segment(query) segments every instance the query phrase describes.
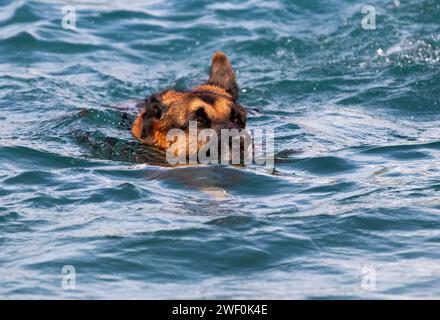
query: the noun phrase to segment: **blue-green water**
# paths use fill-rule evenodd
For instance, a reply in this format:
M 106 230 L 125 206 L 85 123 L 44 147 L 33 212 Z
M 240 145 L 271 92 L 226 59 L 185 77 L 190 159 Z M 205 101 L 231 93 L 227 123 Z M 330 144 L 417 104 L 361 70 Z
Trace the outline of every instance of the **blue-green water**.
M 361 27 L 363 2 L 343 0 L 209 1 L 68 1 L 76 7 L 76 30 L 62 29 L 62 1 L 1 1 L 0 13 L 0 298 L 383 298 L 440 298 L 440 2 L 436 0 L 371 0 L 377 11 L 376 30 L 366 30 Z M 128 131 L 119 127 L 119 112 L 107 106 L 143 97 L 167 87 L 188 88 L 206 80 L 211 54 L 217 50 L 226 51 L 235 67 L 241 90 L 241 103 L 250 109 L 248 128 L 274 128 L 277 160 L 273 174 L 260 167 L 205 166 L 172 169 L 143 162 L 152 150 L 136 147 Z M 62 268 L 68 264 L 76 270 L 76 290 L 66 290 L 62 285 Z M 118 143 L 116 150 L 108 147 L 108 140 Z M 92 139 L 80 139 L 86 131 Z

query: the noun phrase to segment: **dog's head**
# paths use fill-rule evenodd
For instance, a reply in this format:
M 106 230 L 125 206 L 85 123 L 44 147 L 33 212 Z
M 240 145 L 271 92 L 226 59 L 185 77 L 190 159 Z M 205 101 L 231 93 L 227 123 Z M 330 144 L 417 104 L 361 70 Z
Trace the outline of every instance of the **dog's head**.
M 239 89 L 236 80 L 235 73 L 226 55 L 221 52 L 216 52 L 212 58 L 210 76 L 207 82 L 188 91 L 180 91 L 168 90 L 153 94 L 144 101 L 144 106 L 135 121 L 132 130 L 133 135 L 143 143 L 156 146 L 165 150 L 170 146 L 171 141 L 167 140 L 167 133 L 172 129 L 180 129 L 188 135 L 190 123 L 197 122 L 197 130 L 212 129 L 220 136 L 221 129 L 244 129 L 246 124 L 246 111 L 238 102 Z

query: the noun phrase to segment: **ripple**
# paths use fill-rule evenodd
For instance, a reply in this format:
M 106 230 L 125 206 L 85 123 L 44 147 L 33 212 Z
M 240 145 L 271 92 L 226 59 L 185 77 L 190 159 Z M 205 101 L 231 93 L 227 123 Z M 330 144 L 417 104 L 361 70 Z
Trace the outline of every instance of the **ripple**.
M 9 178 L 6 179 L 2 181 L 3 183 L 13 185 L 19 184 L 30 185 L 36 185 L 41 184 L 46 185 L 52 183 L 54 183 L 53 179 L 56 175 L 49 173 L 51 172 L 37 171 L 26 171 L 28 172 L 23 172 L 13 177 Z
M 72 54 L 81 53 L 85 53 L 93 51 L 106 49 L 105 47 L 87 43 L 70 42 L 65 40 L 61 41 L 53 41 L 45 39 L 32 32 L 23 31 L 16 34 L 10 34 L 4 33 L 3 39 L 0 39 L 0 43 L 3 49 L 12 50 L 29 50 L 56 53 Z
M 8 25 L 15 22 L 26 23 L 35 22 L 40 20 L 39 16 L 35 14 L 35 10 L 32 10 L 30 6 L 24 1 L 13 1 L 7 5 L 1 6 L 0 21 L 0 28 Z
M 15 164 L 17 159 L 20 159 L 19 164 L 20 167 L 29 168 L 33 168 L 37 163 L 39 167 L 52 168 L 60 168 L 83 167 L 88 167 L 95 166 L 98 164 L 84 160 L 60 155 L 27 147 L 19 146 L 2 146 L 0 149 L 0 159 Z
M 405 144 L 398 145 L 384 146 L 374 147 L 366 149 L 363 153 L 370 154 L 380 154 L 395 153 L 402 152 L 400 153 L 415 151 L 421 149 L 425 149 L 440 150 L 440 142 L 431 142 L 427 143 L 423 143 Z
M 113 201 L 124 202 L 134 201 L 140 199 L 149 199 L 149 195 L 151 195 L 151 192 L 145 190 L 141 190 L 135 186 L 129 183 L 125 183 L 118 186 L 110 188 L 100 188 L 100 190 L 90 194 L 86 201 L 82 201 L 82 203 L 99 203 L 108 201 L 113 202 Z
M 303 170 L 308 172 L 312 174 L 321 175 L 329 175 L 347 172 L 352 171 L 357 169 L 356 165 L 345 159 L 331 156 L 327 156 L 325 157 L 319 157 L 306 159 L 294 162 L 293 164 L 290 164 L 290 166 L 298 170 Z

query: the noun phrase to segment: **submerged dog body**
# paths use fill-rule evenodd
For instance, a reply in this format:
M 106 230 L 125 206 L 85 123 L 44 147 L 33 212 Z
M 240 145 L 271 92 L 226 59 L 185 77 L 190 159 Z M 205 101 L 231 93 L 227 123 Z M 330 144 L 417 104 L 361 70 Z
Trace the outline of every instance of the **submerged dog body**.
M 247 113 L 245 109 L 238 103 L 239 91 L 234 71 L 226 55 L 220 51 L 213 54 L 209 78 L 206 83 L 196 87 L 189 91 L 182 91 L 166 90 L 152 95 L 144 100 L 140 111 L 131 129 L 133 136 L 145 144 L 155 146 L 165 151 L 174 143 L 167 138 L 168 132 L 173 129 L 180 129 L 185 133 L 187 146 L 190 123 L 195 121 L 198 130 L 209 129 L 213 130 L 220 136 L 222 129 L 236 129 L 240 130 L 245 129 Z M 198 142 L 197 149 L 203 146 L 204 142 Z M 190 151 L 185 147 L 186 153 Z

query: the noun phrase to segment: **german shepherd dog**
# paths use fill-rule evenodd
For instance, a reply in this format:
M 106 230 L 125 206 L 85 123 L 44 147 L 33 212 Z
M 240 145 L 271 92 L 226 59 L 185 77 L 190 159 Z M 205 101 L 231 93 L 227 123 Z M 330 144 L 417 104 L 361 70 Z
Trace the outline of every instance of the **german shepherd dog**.
M 223 129 L 244 129 L 246 125 L 247 111 L 238 103 L 239 91 L 234 70 L 227 56 L 222 52 L 215 52 L 212 57 L 209 79 L 205 83 L 187 91 L 181 91 L 167 90 L 151 95 L 138 105 L 140 110 L 132 126 L 131 131 L 134 137 L 144 144 L 157 147 L 162 150 L 167 150 L 173 142 L 166 138 L 170 129 L 179 129 L 183 131 L 188 139 L 190 121 L 194 121 L 197 125 L 197 131 L 205 129 L 213 129 L 219 138 Z M 198 141 L 197 148 L 203 146 Z
M 222 129 L 244 131 L 247 118 L 247 111 L 238 103 L 239 91 L 235 73 L 227 56 L 222 52 L 215 52 L 212 57 L 209 79 L 205 83 L 187 91 L 166 90 L 152 95 L 142 100 L 131 101 L 113 106 L 105 106 L 117 111 L 120 117 L 119 129 L 128 129 L 138 141 L 128 141 L 117 137 L 103 136 L 99 131 L 91 131 L 75 128 L 72 132 L 73 136 L 80 142 L 85 144 L 94 155 L 106 159 L 152 164 L 162 167 L 175 167 L 164 157 L 167 150 L 174 143 L 167 138 L 168 130 L 179 129 L 187 136 L 191 130 L 190 123 L 197 122 L 197 132 L 206 129 L 212 130 L 220 137 Z M 171 179 L 187 186 L 196 188 L 218 199 L 225 197 L 226 193 L 223 189 L 216 186 L 218 181 L 213 181 L 209 179 L 192 179 L 194 175 L 207 173 L 207 168 L 197 168 L 197 172 L 187 167 L 186 170 L 162 170 L 148 171 L 147 174 L 156 179 Z M 85 119 L 94 112 L 90 109 L 84 109 L 77 115 L 77 119 Z M 220 185 L 225 181 L 235 181 L 240 178 L 235 172 L 227 178 L 222 175 Z M 197 147 L 197 153 L 203 145 L 198 142 Z M 242 147 L 240 143 L 240 158 L 243 158 Z M 220 166 L 210 170 L 223 170 Z M 139 149 L 139 144 L 144 145 Z M 189 148 L 185 149 L 189 154 Z

